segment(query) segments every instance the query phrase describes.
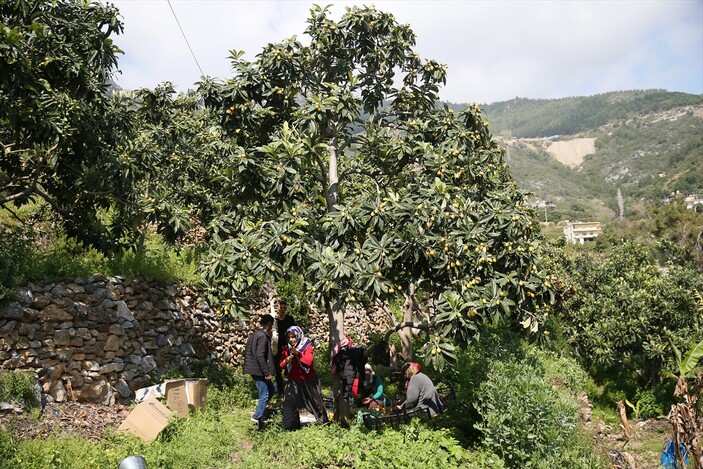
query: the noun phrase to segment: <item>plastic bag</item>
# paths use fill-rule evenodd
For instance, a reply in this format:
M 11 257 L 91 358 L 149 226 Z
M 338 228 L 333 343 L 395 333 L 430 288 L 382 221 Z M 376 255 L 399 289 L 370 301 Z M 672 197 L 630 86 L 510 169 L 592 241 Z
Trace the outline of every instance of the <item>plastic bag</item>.
M 675 448 L 673 440 L 668 440 L 665 444 L 662 453 L 660 463 L 665 469 L 684 469 L 679 467 L 675 452 Z M 688 464 L 688 458 L 687 451 L 686 447 L 682 444 L 680 444 L 680 450 L 684 456 L 684 460 L 686 465 Z

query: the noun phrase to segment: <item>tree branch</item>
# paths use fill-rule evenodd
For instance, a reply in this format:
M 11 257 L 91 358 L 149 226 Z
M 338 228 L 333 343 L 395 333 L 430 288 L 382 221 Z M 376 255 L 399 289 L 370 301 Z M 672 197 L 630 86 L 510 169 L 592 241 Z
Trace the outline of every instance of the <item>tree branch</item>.
M 428 335 L 431 328 L 431 326 L 427 324 L 423 323 L 416 323 L 412 321 L 405 321 L 407 322 L 402 322 L 398 324 L 394 327 L 386 332 L 383 340 L 387 342 L 393 333 L 405 328 L 409 327 L 417 329 L 424 330 Z

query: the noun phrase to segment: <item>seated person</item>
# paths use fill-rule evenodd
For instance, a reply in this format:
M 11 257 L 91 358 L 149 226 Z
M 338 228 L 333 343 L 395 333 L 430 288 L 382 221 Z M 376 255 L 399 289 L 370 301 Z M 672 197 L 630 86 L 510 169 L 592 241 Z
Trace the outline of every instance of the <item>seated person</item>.
M 428 408 L 431 416 L 435 415 L 443 412 L 443 406 L 439 398 L 435 387 L 431 380 L 425 374 L 420 372 L 420 364 L 413 362 L 409 362 L 404 366 L 407 367 L 405 374 L 407 379 L 406 398 L 402 403 L 395 408 L 399 411 L 407 411 L 422 410 Z
M 365 364 L 365 378 L 364 385 L 365 393 L 360 402 L 362 406 L 374 410 L 379 407 L 384 407 L 388 405 L 388 401 L 386 397 L 383 393 L 384 389 L 381 379 L 374 371 L 370 364 Z

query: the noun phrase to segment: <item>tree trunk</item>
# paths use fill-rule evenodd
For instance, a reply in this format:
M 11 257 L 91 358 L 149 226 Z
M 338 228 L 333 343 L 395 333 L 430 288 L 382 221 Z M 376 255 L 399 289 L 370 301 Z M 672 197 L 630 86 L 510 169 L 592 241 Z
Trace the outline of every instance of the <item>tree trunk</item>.
M 414 296 L 415 292 L 415 286 L 412 282 L 408 287 L 408 290 L 405 294 L 405 301 L 402 308 L 403 314 L 403 323 L 413 323 Z M 398 332 L 402 347 L 402 354 L 406 361 L 412 360 L 412 329 L 409 327 L 405 327 Z
M 344 308 L 339 305 L 334 303 L 329 297 L 325 301 L 326 309 L 329 321 L 329 338 L 330 352 L 334 347 L 334 346 L 344 338 Z
M 327 204 L 327 212 L 330 213 L 336 211 L 334 207 L 338 202 L 338 182 L 339 184 L 338 175 L 337 160 L 336 147 L 332 144 L 328 146 L 329 167 L 328 168 L 328 184 L 326 196 Z

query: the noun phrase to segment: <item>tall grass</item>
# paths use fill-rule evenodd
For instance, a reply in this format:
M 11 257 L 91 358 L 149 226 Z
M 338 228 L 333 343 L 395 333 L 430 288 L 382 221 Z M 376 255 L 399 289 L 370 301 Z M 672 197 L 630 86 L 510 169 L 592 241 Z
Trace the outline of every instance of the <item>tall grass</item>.
M 29 281 L 40 281 L 67 278 L 86 277 L 98 273 L 110 276 L 117 275 L 150 279 L 171 283 L 180 283 L 194 286 L 198 280 L 197 270 L 200 252 L 195 247 L 186 247 L 179 250 L 166 244 L 157 236 L 150 236 L 143 251 L 125 249 L 109 254 L 99 252 L 59 233 L 52 235 L 41 243 L 37 243 L 37 233 L 29 228 L 7 226 L 0 230 L 0 299 L 11 296 L 19 286 Z

